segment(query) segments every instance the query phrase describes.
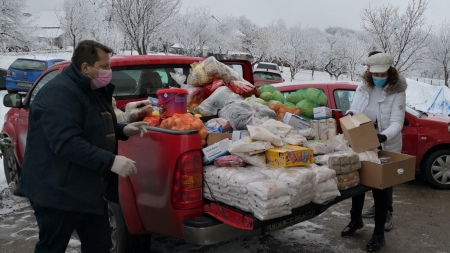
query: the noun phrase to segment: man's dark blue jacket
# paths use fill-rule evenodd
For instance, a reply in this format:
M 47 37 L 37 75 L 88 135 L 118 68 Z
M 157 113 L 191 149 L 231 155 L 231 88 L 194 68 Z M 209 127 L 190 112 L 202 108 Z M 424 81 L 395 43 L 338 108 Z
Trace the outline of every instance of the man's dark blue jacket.
M 21 177 L 21 193 L 33 202 L 41 206 L 63 210 L 102 214 L 105 209 L 104 195 L 117 202 L 117 175 L 110 171 L 117 149 L 117 141 L 113 151 L 108 143 L 106 135 L 111 126 L 103 119 L 102 112 L 105 108 L 102 98 L 110 104 L 106 109 L 110 112 L 113 119 L 116 140 L 126 140 L 127 138 L 123 133 L 124 124 L 118 124 L 111 103 L 114 87 L 111 83 L 106 87 L 95 91 L 90 88 L 91 79 L 83 75 L 72 63 L 41 88 L 30 105 L 28 133 L 23 167 Z

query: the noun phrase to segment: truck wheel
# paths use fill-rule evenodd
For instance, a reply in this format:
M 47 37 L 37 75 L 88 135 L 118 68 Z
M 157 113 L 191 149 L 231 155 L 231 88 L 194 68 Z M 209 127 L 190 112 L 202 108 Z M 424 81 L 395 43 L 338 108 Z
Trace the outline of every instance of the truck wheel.
M 439 189 L 450 190 L 450 150 L 446 149 L 438 150 L 433 153 L 427 158 L 425 162 L 425 166 L 422 171 L 424 177 L 427 182 L 432 186 Z
M 138 253 L 146 253 L 150 252 L 151 244 L 151 235 L 134 235 L 129 233 L 127 229 L 120 205 L 112 202 L 108 202 L 108 207 L 109 217 L 111 232 L 111 239 L 112 243 L 110 253 L 125 253 L 129 252 Z
M 18 196 L 22 196 L 20 192 L 20 179 L 21 169 L 17 161 L 14 153 L 13 148 L 5 148 L 4 152 L 3 161 L 4 169 L 6 180 L 8 185 L 10 185 L 10 189 L 12 194 Z

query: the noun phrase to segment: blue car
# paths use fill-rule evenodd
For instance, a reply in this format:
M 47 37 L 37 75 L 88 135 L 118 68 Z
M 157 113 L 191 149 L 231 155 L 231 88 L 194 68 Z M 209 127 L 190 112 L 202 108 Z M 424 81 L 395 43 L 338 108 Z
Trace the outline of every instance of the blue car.
M 43 71 L 48 68 L 60 62 L 67 61 L 64 59 L 54 59 L 42 60 L 22 58 L 17 58 L 10 66 L 7 71 L 6 78 L 6 88 L 8 93 L 27 92 Z

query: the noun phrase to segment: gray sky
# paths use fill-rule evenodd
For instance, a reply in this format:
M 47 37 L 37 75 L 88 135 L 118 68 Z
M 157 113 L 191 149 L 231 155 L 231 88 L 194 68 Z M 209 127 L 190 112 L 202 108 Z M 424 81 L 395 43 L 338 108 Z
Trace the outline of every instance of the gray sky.
M 362 30 L 360 14 L 363 9 L 369 6 L 376 7 L 385 5 L 390 3 L 400 7 L 402 12 L 405 9 L 409 0 L 183 0 L 183 4 L 182 11 L 199 6 L 206 6 L 210 8 L 212 14 L 217 17 L 224 16 L 245 16 L 257 24 L 262 25 L 268 24 L 272 21 L 280 19 L 284 20 L 290 25 L 299 23 L 305 26 L 314 27 L 324 29 L 330 26 L 339 26 L 353 29 Z M 426 15 L 429 23 L 439 25 L 447 16 L 450 12 L 450 0 L 430 0 Z M 26 11 L 32 14 L 36 14 L 43 10 L 61 9 L 63 0 L 27 0 L 27 6 Z

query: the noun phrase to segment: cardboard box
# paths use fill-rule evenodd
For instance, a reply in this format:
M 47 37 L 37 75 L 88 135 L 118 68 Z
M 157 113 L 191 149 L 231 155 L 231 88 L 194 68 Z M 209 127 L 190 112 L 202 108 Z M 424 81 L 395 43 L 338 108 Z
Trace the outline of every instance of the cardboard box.
M 227 138 L 225 138 L 220 141 L 213 144 L 203 149 L 202 150 L 202 151 L 204 155 L 203 160 L 203 164 L 208 164 L 214 161 L 216 158 L 230 154 L 228 150 L 231 144 L 231 140 Z
M 350 145 L 355 152 L 359 153 L 374 149 L 379 147 L 380 145 L 374 125 L 374 124 L 368 117 L 363 114 L 357 114 L 353 116 L 347 116 L 340 119 L 341 128 Z
M 245 130 L 241 130 L 243 131 L 234 131 L 232 132 L 232 136 L 231 140 L 234 142 L 244 138 L 246 137 L 250 137 L 250 135 L 249 131 Z
M 416 157 L 399 153 L 384 151 L 380 151 L 379 155 L 384 156 L 391 157 L 391 162 L 383 164 L 377 164 L 369 162 L 362 162 L 362 167 L 359 172 L 360 176 L 360 184 L 379 189 L 384 189 L 409 181 L 414 180 L 415 176 L 415 171 Z
M 313 109 L 314 115 L 314 119 L 323 119 L 332 118 L 332 110 L 330 108 L 326 107 L 317 107 Z
M 224 139 L 228 139 L 231 140 L 232 138 L 232 134 L 224 133 L 209 133 L 207 136 L 207 141 L 206 139 L 207 146 L 213 145 L 214 144 Z
M 310 121 L 305 119 L 301 117 L 288 112 L 286 112 L 282 120 L 282 122 L 291 126 L 293 126 L 294 130 L 305 129 L 307 129 L 311 127 L 311 125 Z
M 285 146 L 270 149 L 265 152 L 266 156 L 266 160 L 267 164 L 276 167 L 283 167 L 304 166 L 310 164 L 314 162 L 313 150 L 311 149 L 293 145 L 283 145 Z

